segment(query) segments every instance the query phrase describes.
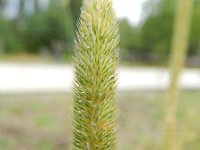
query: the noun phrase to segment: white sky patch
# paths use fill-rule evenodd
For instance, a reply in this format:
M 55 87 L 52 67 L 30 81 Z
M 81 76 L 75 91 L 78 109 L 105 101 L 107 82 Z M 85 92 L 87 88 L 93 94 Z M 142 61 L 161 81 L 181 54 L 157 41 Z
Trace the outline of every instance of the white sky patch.
M 18 9 L 19 5 L 18 0 L 7 0 L 7 9 L 5 9 L 3 13 L 6 17 L 11 18 L 15 17 L 18 13 Z
M 47 9 L 48 7 L 48 0 L 39 0 L 38 3 L 39 1 L 40 5 L 43 9 Z
M 120 17 L 125 17 L 129 19 L 133 24 L 138 24 L 141 18 L 142 13 L 142 9 L 143 3 L 147 1 L 148 0 L 113 0 L 113 4 L 117 15 L 117 17 L 122 18 Z
M 26 0 L 25 2 L 25 6 L 24 7 L 26 8 L 24 8 L 27 13 L 32 14 L 34 11 L 34 1 L 30 0 Z

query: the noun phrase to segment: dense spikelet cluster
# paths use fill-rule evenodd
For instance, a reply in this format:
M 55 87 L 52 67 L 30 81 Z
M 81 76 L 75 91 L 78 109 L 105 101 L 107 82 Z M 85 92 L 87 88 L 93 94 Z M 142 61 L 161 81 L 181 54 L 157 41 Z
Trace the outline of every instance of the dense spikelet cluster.
M 116 71 L 118 63 L 118 42 L 119 44 L 118 26 L 115 18 L 115 14 L 113 9 L 111 0 L 84 0 L 79 21 L 78 22 L 78 28 L 77 37 L 75 43 L 76 47 L 74 60 L 75 78 L 73 85 L 74 90 L 73 113 L 73 141 L 72 150 L 111 150 L 115 149 L 116 136 L 115 138 L 116 126 L 115 122 L 116 116 L 116 104 L 115 93 L 117 82 L 117 73 Z

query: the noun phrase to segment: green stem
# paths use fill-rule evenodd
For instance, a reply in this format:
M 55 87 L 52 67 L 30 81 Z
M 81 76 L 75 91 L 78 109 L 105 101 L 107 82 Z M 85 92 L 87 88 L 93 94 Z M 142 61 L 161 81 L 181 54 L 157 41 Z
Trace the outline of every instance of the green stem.
M 165 149 L 168 150 L 177 150 L 178 148 L 176 144 L 177 142 L 177 138 L 176 138 L 178 134 L 176 128 L 176 117 L 177 105 L 179 100 L 180 94 L 179 80 L 181 72 L 183 68 L 186 57 L 186 56 L 188 45 L 190 20 L 191 16 L 192 4 L 192 0 L 179 0 L 178 3 L 176 18 L 175 17 L 174 35 L 172 41 L 172 46 L 171 50 L 172 50 L 170 65 L 171 71 L 171 79 L 169 88 L 167 94 L 167 98 L 165 106 L 165 118 L 166 124 Z

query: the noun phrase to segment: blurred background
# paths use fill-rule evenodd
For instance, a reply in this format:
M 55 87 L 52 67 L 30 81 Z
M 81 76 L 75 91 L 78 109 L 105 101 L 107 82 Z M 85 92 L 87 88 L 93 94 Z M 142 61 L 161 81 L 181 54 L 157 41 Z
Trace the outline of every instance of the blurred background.
M 0 150 L 56 150 L 70 149 L 70 145 L 72 136 L 71 131 L 71 84 L 73 79 L 71 62 L 73 54 L 77 18 L 79 17 L 82 0 L 0 0 L 0 134 Z M 158 150 L 162 149 L 163 139 L 163 119 L 164 115 L 163 108 L 164 95 L 166 89 L 169 84 L 169 75 L 168 66 L 171 47 L 177 0 L 142 0 L 138 1 L 128 0 L 113 0 L 114 5 L 119 23 L 119 30 L 121 38 L 120 45 L 120 55 L 119 82 L 118 95 L 120 112 L 119 119 L 119 130 L 118 134 L 119 144 L 119 149 L 132 150 L 132 149 L 143 150 Z M 180 105 L 177 112 L 179 137 L 177 140 L 182 150 L 190 149 L 195 150 L 200 150 L 200 122 L 199 118 L 200 108 L 200 24 L 200 0 L 193 0 L 194 5 L 192 11 L 189 43 L 187 57 L 185 65 L 186 67 L 181 76 L 181 89 L 183 89 Z

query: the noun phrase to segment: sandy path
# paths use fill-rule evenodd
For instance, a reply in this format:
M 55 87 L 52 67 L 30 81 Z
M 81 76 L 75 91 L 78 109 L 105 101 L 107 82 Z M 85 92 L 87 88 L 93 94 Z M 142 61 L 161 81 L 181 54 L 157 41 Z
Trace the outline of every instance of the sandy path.
M 72 67 L 68 65 L 36 64 L 24 64 L 4 63 L 0 63 L 0 93 L 17 93 L 50 92 L 63 92 L 71 90 L 71 85 L 73 78 Z M 161 90 L 166 89 L 169 81 L 169 73 L 166 69 L 156 68 L 122 67 L 119 70 L 119 85 L 118 90 Z M 200 70 L 194 69 L 186 69 L 182 74 L 180 84 L 183 89 L 200 89 Z

